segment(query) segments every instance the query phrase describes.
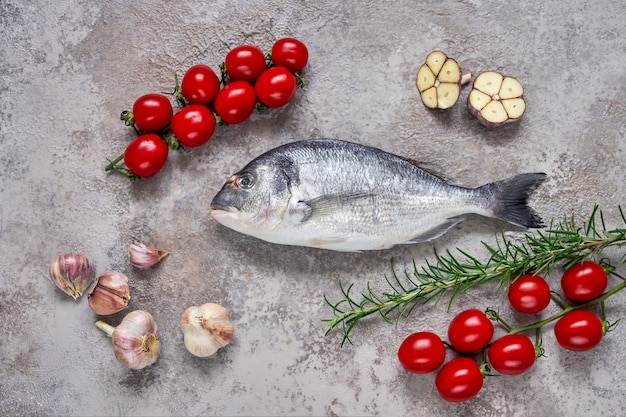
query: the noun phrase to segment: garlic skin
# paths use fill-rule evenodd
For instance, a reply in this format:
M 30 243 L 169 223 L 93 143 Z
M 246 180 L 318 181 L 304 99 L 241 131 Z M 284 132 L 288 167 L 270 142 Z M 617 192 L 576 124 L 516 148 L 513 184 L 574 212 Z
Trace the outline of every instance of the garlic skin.
M 76 300 L 81 297 L 85 289 L 89 286 L 95 275 L 95 268 L 93 263 L 87 256 L 79 254 L 64 254 L 56 257 L 51 263 L 49 267 L 49 274 L 55 285 L 65 293 Z
M 193 306 L 188 308 L 182 315 L 180 321 L 180 326 L 184 336 L 184 344 L 188 351 L 194 355 L 200 357 L 205 357 L 210 356 L 216 353 L 218 349 L 227 345 L 231 342 L 234 334 L 234 327 L 228 319 L 228 310 L 220 305 L 212 303 L 207 303 L 200 306 Z
M 99 315 L 109 315 L 120 311 L 126 308 L 130 299 L 130 290 L 127 277 L 119 272 L 106 272 L 95 279 L 94 284 L 89 291 L 88 296 L 88 301 L 89 305 L 94 312 Z
M 137 310 L 126 315 L 120 324 L 116 328 L 102 321 L 96 322 L 96 326 L 105 332 L 111 337 L 116 358 L 122 365 L 134 370 L 138 370 L 153 364 L 158 358 L 160 351 L 160 335 L 158 331 L 157 325 L 150 313 L 142 310 Z
M 140 243 L 132 243 L 129 248 L 129 258 L 132 265 L 141 269 L 147 269 L 153 266 L 159 262 L 166 256 L 170 253 L 169 252 L 157 249 L 151 246 Z

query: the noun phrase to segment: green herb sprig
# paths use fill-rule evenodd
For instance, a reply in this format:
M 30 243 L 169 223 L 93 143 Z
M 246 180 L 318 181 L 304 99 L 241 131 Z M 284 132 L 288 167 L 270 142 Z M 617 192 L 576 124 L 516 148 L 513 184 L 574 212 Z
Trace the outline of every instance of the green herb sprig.
M 341 299 L 335 302 L 324 296 L 325 301 L 332 310 L 334 317 L 321 320 L 326 323 L 327 335 L 336 331 L 342 334 L 341 346 L 350 341 L 350 334 L 361 320 L 377 312 L 385 322 L 394 323 L 410 315 L 416 306 L 439 301 L 446 293 L 451 293 L 450 305 L 458 294 L 476 285 L 498 280 L 500 285 L 508 284 L 526 273 L 548 274 L 551 267 L 558 263 L 563 263 L 565 268 L 584 259 L 598 256 L 608 247 L 621 247 L 626 245 L 626 227 L 607 229 L 602 211 L 596 205 L 587 222 L 581 226 L 577 225 L 573 217 L 550 225 L 549 229 L 526 234 L 520 239 L 513 239 L 501 234 L 494 245 L 482 242 L 490 257 L 483 262 L 458 247 L 454 253 L 448 250 L 443 255 L 435 251 L 433 260 L 425 259 L 425 265 L 419 266 L 413 260 L 413 274 L 405 273 L 405 280 L 398 277 L 392 264 L 393 277 L 384 276 L 390 291 L 377 293 L 368 282 L 366 291 L 356 296 L 353 292 L 353 284 L 345 285 L 340 282 Z M 622 222 L 626 225 L 626 217 L 621 207 L 618 207 Z M 622 262 L 626 262 L 626 253 L 622 258 Z

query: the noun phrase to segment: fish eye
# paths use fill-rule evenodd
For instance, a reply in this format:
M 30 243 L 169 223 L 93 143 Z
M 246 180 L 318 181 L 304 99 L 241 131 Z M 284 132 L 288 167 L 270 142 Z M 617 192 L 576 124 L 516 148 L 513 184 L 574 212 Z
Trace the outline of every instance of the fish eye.
M 246 172 L 238 176 L 235 182 L 236 186 L 242 189 L 249 189 L 253 187 L 254 185 L 254 178 L 252 174 Z

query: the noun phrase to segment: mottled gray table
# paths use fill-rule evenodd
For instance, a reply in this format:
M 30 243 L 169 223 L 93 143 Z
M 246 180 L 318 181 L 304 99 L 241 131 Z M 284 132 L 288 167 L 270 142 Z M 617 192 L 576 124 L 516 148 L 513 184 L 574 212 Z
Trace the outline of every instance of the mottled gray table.
M 332 1 L 94 1 L 3 0 L 0 4 L 0 252 L 0 415 L 139 415 L 248 415 L 523 416 L 620 415 L 626 406 L 624 326 L 618 326 L 592 353 L 570 353 L 559 349 L 550 330 L 544 336 L 545 355 L 530 372 L 520 376 L 489 378 L 479 396 L 464 404 L 441 402 L 434 386 L 434 375 L 419 376 L 403 373 L 395 357 L 402 338 L 416 330 L 431 329 L 443 335 L 452 314 L 466 307 L 507 309 L 503 296 L 493 285 L 481 286 L 458 298 L 448 313 L 445 303 L 420 308 L 396 327 L 374 318 L 354 329 L 353 344 L 341 348 L 339 335 L 326 336 L 322 319 L 333 315 L 322 298 L 340 299 L 339 283 L 353 283 L 359 292 L 369 283 L 382 290 L 392 257 L 399 273 L 431 256 L 434 250 L 461 248 L 483 255 L 480 240 L 491 241 L 506 225 L 474 218 L 433 243 L 400 247 L 377 253 L 349 254 L 268 244 L 221 227 L 209 215 L 208 205 L 226 177 L 263 151 L 286 142 L 318 136 L 335 137 L 375 146 L 411 158 L 428 161 L 464 185 L 474 186 L 525 171 L 545 171 L 549 176 L 531 202 L 545 220 L 571 215 L 583 220 L 598 203 L 609 221 L 619 225 L 617 207 L 624 202 L 626 46 L 624 42 L 626 5 L 621 1 L 580 2 L 576 1 L 504 2 L 483 0 L 338 2 Z M 278 37 L 296 36 L 309 46 L 308 84 L 288 107 L 257 115 L 241 125 L 219 128 L 209 145 L 172 154 L 163 172 L 149 179 L 134 182 L 102 170 L 107 159 L 119 155 L 133 134 L 118 118 L 142 93 L 172 91 L 174 75 L 201 61 L 216 69 L 230 48 L 248 42 L 267 50 Z M 132 372 L 116 362 L 108 339 L 93 326 L 96 319 L 84 299 L 76 303 L 54 288 L 47 275 L 48 264 L 58 253 L 83 252 L 94 259 L 98 271 L 119 270 L 131 278 L 131 310 L 146 309 L 155 316 L 162 333 L 162 354 L 155 366 Z M 492 69 L 517 77 L 524 85 L 528 108 L 521 123 L 489 131 L 469 115 L 463 101 L 443 115 L 424 108 L 415 87 L 415 74 L 428 52 L 441 48 L 475 74 Z M 236 332 L 233 343 L 209 359 L 194 358 L 184 348 L 177 322 L 184 308 L 211 300 L 229 307 Z M 125 251 L 135 239 L 172 252 L 156 269 L 141 273 L 129 265 Z M 611 319 L 626 318 L 626 301 L 621 292 L 606 305 Z M 119 322 L 123 312 L 107 320 Z

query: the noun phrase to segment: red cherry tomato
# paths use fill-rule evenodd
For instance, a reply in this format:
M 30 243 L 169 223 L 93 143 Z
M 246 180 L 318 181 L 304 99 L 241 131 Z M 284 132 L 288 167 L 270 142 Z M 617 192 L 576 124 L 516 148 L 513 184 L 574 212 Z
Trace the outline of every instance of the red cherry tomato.
M 575 264 L 565 271 L 562 278 L 561 283 L 564 295 L 571 300 L 576 301 L 588 301 L 601 295 L 607 287 L 608 281 L 607 274 L 600 264 L 592 261 L 582 261 Z
M 550 304 L 550 288 L 547 282 L 542 277 L 534 275 L 524 275 L 516 280 L 509 286 L 508 293 L 508 297 L 512 308 L 522 313 L 533 314 L 543 311 Z
M 218 94 L 215 100 L 214 106 L 215 110 L 224 122 L 231 124 L 237 124 L 242 122 L 248 118 L 254 110 L 256 103 L 256 98 L 253 87 L 248 82 L 242 81 L 235 81 L 225 86 Z
M 274 108 L 282 106 L 288 103 L 293 97 L 297 88 L 297 84 L 295 76 L 284 67 L 277 66 L 268 69 L 261 74 L 257 80 L 254 87 L 255 93 L 259 100 L 268 107 Z
M 172 120 L 172 130 L 174 134 L 183 145 L 189 147 L 194 147 L 199 146 L 207 142 L 213 134 L 216 126 L 216 120 L 212 113 L 207 107 L 197 104 L 192 104 L 183 108 L 176 113 Z
M 479 367 L 475 361 L 466 357 L 458 357 L 446 363 L 437 374 L 435 382 L 438 392 L 443 399 L 450 402 L 460 402 L 468 400 L 477 395 L 483 386 L 483 377 Z
M 249 45 L 241 45 L 228 52 L 225 59 L 226 70 L 231 81 L 245 81 L 252 83 L 256 80 L 263 71 L 267 69 L 264 53 L 257 47 Z
M 128 168 L 136 175 L 140 177 L 149 177 L 159 172 L 164 165 L 166 161 L 168 153 L 168 146 L 161 137 L 156 134 L 146 134 L 138 137 L 129 144 L 124 153 L 124 162 Z
M 181 93 L 186 100 L 192 104 L 199 104 L 207 106 L 213 102 L 220 88 L 220 81 L 216 74 L 209 66 L 202 64 L 198 64 L 189 68 L 183 77 L 181 83 Z
M 292 72 L 299 72 L 305 67 L 308 61 L 308 50 L 304 43 L 294 38 L 282 38 L 275 42 L 271 51 L 272 61 L 275 66 L 283 66 Z
M 492 368 L 499 373 L 506 375 L 516 375 L 528 371 L 533 365 L 536 358 L 535 348 L 531 340 L 526 336 L 518 334 L 512 334 L 503 336 L 492 343 L 488 350 L 488 357 Z
M 134 103 L 132 110 L 135 123 L 137 129 L 143 132 L 153 133 L 162 130 L 170 124 L 173 113 L 173 109 L 170 100 L 166 97 L 160 94 L 148 94 L 138 98 Z
M 470 309 L 459 313 L 451 322 L 448 329 L 448 338 L 453 347 L 459 351 L 468 353 L 477 351 L 484 348 L 490 341 L 494 333 L 494 326 L 483 311 L 476 309 Z
M 421 374 L 433 372 L 441 366 L 444 362 L 446 353 L 444 344 L 439 336 L 431 332 L 418 332 L 410 335 L 403 341 L 398 350 L 398 358 L 403 368 L 410 372 Z
M 587 310 L 575 310 L 566 314 L 557 321 L 554 327 L 554 330 L 557 341 L 563 348 L 574 351 L 586 351 L 595 347 L 600 343 L 603 336 L 603 329 L 602 322 L 596 314 Z

